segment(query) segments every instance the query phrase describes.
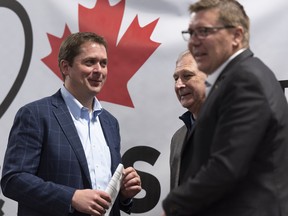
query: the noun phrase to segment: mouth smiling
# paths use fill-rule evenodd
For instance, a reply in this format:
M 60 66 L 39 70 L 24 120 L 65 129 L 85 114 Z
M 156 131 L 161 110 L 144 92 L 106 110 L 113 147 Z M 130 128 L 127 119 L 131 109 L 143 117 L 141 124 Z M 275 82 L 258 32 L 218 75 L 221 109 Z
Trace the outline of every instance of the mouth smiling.
M 191 94 L 188 92 L 184 93 L 179 93 L 180 98 L 183 99 Z
M 195 59 L 200 59 L 208 55 L 206 54 L 208 53 L 198 51 L 194 51 L 196 52 L 193 52 L 193 55 Z
M 102 83 L 102 80 L 96 80 L 90 79 L 88 80 L 91 85 L 93 86 L 97 86 Z

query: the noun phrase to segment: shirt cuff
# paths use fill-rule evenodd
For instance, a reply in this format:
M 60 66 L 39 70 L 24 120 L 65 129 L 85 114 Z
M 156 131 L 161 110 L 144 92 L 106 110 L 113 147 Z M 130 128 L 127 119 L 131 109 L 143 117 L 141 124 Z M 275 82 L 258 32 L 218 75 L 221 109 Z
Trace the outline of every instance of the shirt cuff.
M 133 199 L 131 198 L 121 201 L 120 199 L 120 203 L 124 206 L 128 206 L 132 203 Z

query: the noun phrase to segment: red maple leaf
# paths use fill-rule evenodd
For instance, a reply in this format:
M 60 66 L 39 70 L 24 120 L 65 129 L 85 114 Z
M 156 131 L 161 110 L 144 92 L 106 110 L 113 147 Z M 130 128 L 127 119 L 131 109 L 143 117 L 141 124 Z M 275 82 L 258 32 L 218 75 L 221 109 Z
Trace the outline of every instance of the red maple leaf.
M 125 0 L 123 0 L 113 6 L 109 5 L 109 0 L 97 0 L 96 4 L 92 10 L 79 5 L 79 31 L 83 32 L 87 31 L 96 33 L 102 36 L 107 40 L 108 46 L 108 78 L 102 90 L 97 97 L 100 100 L 126 106 L 133 107 L 133 103 L 131 99 L 127 88 L 127 84 L 130 79 L 147 60 L 160 44 L 151 40 L 150 39 L 152 33 L 159 19 L 159 18 L 150 23 L 144 27 L 140 27 L 137 14 L 118 43 L 117 43 L 119 31 L 121 26 L 125 5 Z M 63 36 L 60 38 L 47 33 L 48 37 L 52 49 L 51 53 L 41 60 L 62 80 L 62 76 L 59 70 L 57 58 L 60 45 L 64 38 L 65 38 L 72 33 L 71 32 L 66 24 Z

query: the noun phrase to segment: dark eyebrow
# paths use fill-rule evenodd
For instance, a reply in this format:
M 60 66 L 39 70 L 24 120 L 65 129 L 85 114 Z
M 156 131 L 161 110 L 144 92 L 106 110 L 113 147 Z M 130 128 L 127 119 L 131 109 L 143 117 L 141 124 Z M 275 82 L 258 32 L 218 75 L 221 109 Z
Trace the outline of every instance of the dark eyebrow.
M 195 75 L 196 75 L 196 74 L 195 70 L 191 70 L 183 69 L 185 70 L 181 70 L 186 73 L 191 73 Z

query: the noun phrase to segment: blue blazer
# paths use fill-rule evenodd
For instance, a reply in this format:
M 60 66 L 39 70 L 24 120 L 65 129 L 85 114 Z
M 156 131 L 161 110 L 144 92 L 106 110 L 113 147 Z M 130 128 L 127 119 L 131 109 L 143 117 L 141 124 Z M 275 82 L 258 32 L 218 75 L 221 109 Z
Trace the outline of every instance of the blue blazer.
M 2 190 L 4 195 L 18 202 L 18 216 L 44 216 L 85 215 L 75 211 L 73 214 L 69 213 L 70 206 L 73 194 L 76 189 L 83 189 L 92 188 L 87 162 L 83 148 L 75 126 L 65 103 L 59 90 L 56 94 L 28 104 L 21 108 L 17 113 L 10 133 L 4 161 L 1 183 Z M 108 111 L 103 110 L 99 117 L 104 134 L 111 153 L 111 172 L 113 173 L 121 160 L 120 151 L 120 142 L 119 125 L 117 119 L 111 115 Z M 117 204 L 117 199 L 110 215 L 116 216 L 120 216 L 119 205 L 124 211 L 128 211 L 126 207 Z

